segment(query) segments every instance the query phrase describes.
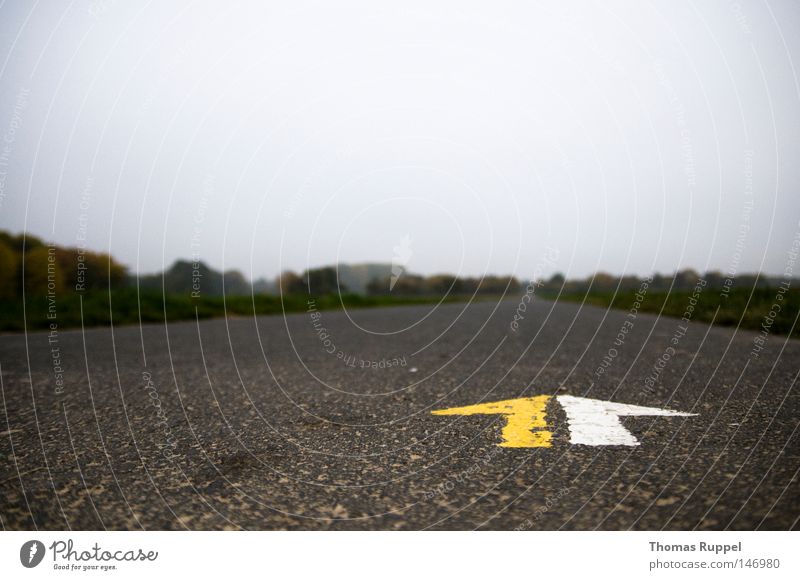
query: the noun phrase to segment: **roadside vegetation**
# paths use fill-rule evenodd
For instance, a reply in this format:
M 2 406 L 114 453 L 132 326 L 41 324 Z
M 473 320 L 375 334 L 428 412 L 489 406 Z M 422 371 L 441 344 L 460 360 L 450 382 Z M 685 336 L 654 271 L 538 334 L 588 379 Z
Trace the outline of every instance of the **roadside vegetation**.
M 27 322 L 23 317 L 22 300 L 0 300 L 0 330 L 12 331 L 48 329 L 53 322 L 61 329 L 100 326 L 119 325 L 172 322 L 176 321 L 225 317 L 232 317 L 304 312 L 309 309 L 309 295 L 270 295 L 211 297 L 194 298 L 186 294 L 163 293 L 153 290 L 143 290 L 137 295 L 136 288 L 122 288 L 109 291 L 66 292 L 57 298 L 53 311 L 46 296 L 32 295 L 26 299 Z M 344 294 L 313 297 L 313 305 L 318 310 L 326 310 L 437 303 L 438 297 L 381 297 Z M 457 298 L 447 298 L 448 302 L 458 300 Z
M 711 271 L 701 275 L 691 270 L 643 278 L 598 273 L 584 279 L 568 281 L 559 273 L 546 280 L 522 281 L 512 276 L 459 277 L 447 273 L 421 277 L 388 264 L 341 265 L 307 270 L 301 273 L 285 272 L 273 280 L 260 279 L 251 282 L 238 271 L 217 272 L 200 261 L 179 260 L 161 274 L 133 275 L 111 256 L 77 247 L 59 247 L 29 235 L 0 233 L 0 331 L 45 330 L 54 324 L 61 328 L 168 322 L 228 316 L 248 316 L 304 312 L 310 309 L 310 299 L 315 310 L 389 306 L 506 298 L 516 300 L 528 292 L 540 298 L 565 300 L 618 309 L 652 313 L 682 318 L 691 304 L 691 320 L 800 337 L 793 325 L 800 309 L 800 280 L 751 274 L 734 277 Z
M 638 311 L 683 319 L 690 307 L 692 311 L 689 317 L 692 321 L 711 323 L 755 331 L 760 331 L 800 338 L 800 327 L 794 325 L 800 311 L 800 289 L 788 289 L 781 292 L 779 287 L 734 288 L 724 294 L 717 288 L 705 288 L 699 292 L 680 290 L 668 292 L 661 291 L 642 293 L 629 289 L 618 293 L 610 292 L 565 293 L 557 299 L 616 309 L 631 310 L 638 302 Z M 544 297 L 555 298 L 557 293 L 549 292 L 542 293 Z

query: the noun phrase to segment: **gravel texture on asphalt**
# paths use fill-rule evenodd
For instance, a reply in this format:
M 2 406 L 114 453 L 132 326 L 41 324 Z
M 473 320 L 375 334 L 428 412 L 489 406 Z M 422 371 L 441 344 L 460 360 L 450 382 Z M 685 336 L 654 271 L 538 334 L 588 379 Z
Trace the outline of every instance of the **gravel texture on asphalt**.
M 759 353 L 753 346 L 760 334 L 654 316 L 535 300 L 526 309 L 516 331 L 510 326 L 519 305 L 514 301 L 341 311 L 126 327 L 0 336 L 2 375 L 0 522 L 4 529 L 654 529 L 796 529 L 800 512 L 797 375 L 800 370 L 800 342 L 770 334 Z M 554 438 L 549 448 L 499 448 L 502 416 L 434 416 L 431 410 L 547 394 L 577 396 L 696 413 L 694 417 L 628 417 L 621 420 L 642 444 L 636 447 L 595 447 L 570 444 L 564 411 L 551 399 L 547 411 Z

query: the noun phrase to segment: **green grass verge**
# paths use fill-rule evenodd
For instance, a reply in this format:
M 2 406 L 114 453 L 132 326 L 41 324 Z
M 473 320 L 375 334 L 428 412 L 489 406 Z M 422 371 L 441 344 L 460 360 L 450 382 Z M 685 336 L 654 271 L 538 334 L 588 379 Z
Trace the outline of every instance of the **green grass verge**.
M 112 316 L 115 325 L 193 320 L 196 312 L 201 319 L 229 316 L 246 316 L 304 312 L 308 310 L 308 295 L 284 295 L 282 306 L 280 297 L 271 295 L 215 297 L 192 298 L 185 295 L 170 294 L 164 295 L 157 291 L 142 291 L 138 297 L 135 288 L 122 288 L 111 292 L 101 291 L 83 293 L 83 324 L 87 327 L 111 325 Z M 800 309 L 800 289 L 793 289 L 780 293 L 777 288 L 732 289 L 726 297 L 718 289 L 706 288 L 697 297 L 691 320 L 718 324 L 759 331 L 767 324 L 776 304 L 780 307 L 769 327 L 769 332 L 800 338 L 800 328 L 791 329 Z M 27 298 L 27 330 L 46 330 L 54 320 L 61 329 L 81 327 L 81 299 L 77 293 L 58 294 L 55 301 L 56 319 L 48 319 L 50 304 L 46 297 Z M 327 295 L 314 298 L 316 310 L 328 310 L 437 303 L 440 298 L 431 296 L 365 296 L 348 294 L 343 296 Z M 690 305 L 691 291 L 672 292 L 646 292 L 638 312 L 659 313 L 680 319 Z M 602 292 L 561 294 L 557 299 L 625 310 L 631 309 L 636 301 L 636 291 Z M 0 331 L 22 331 L 25 327 L 21 301 L 0 301 Z M 469 300 L 468 296 L 450 296 L 445 302 Z M 554 293 L 540 292 L 542 298 L 556 298 Z
M 781 293 L 777 288 L 733 289 L 726 296 L 718 288 L 704 288 L 696 298 L 696 303 L 691 305 L 692 291 L 662 292 L 646 292 L 638 311 L 679 318 L 683 317 L 689 307 L 695 307 L 689 318 L 694 321 L 709 322 L 726 326 L 738 326 L 743 329 L 762 331 L 766 325 L 770 333 L 789 335 L 793 338 L 800 338 L 800 328 L 791 329 L 800 310 L 800 289 L 790 289 Z M 618 293 L 608 292 L 591 292 L 587 294 L 563 294 L 557 299 L 575 302 L 584 302 L 597 306 L 628 310 L 635 306 L 636 291 L 623 291 Z M 548 293 L 541 296 L 552 299 L 556 296 Z M 776 315 L 771 318 L 771 311 Z
M 202 319 L 229 316 L 246 316 L 304 312 L 309 309 L 308 295 L 284 295 L 282 305 L 280 296 L 267 295 L 215 297 L 203 297 L 195 299 L 185 295 L 170 294 L 164 295 L 157 291 L 142 291 L 138 297 L 135 288 L 114 289 L 109 297 L 108 291 L 87 292 L 83 294 L 82 314 L 84 327 L 109 326 L 113 318 L 114 325 L 162 322 L 167 321 L 194 320 L 196 315 Z M 81 296 L 71 292 L 56 296 L 55 303 L 50 303 L 46 297 L 28 297 L 26 306 L 27 324 L 23 316 L 23 308 L 21 300 L 0 301 L 0 331 L 36 330 L 48 329 L 51 322 L 56 322 L 59 328 L 81 327 Z M 316 310 L 322 310 L 422 304 L 435 304 L 440 300 L 436 297 L 368 296 L 347 294 L 314 297 Z M 54 304 L 56 319 L 48 318 L 49 308 Z M 465 300 L 469 297 L 449 297 L 446 302 Z

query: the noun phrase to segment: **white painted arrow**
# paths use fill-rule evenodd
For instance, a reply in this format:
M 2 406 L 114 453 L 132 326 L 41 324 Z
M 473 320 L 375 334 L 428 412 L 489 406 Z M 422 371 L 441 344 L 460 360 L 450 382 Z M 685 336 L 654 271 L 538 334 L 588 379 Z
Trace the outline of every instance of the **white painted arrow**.
M 629 446 L 636 446 L 640 444 L 634 435 L 623 426 L 620 420 L 620 416 L 693 416 L 697 414 L 680 412 L 663 409 L 624 404 L 559 394 L 556 398 L 566 413 L 570 432 L 570 443 L 594 446 L 612 445 Z

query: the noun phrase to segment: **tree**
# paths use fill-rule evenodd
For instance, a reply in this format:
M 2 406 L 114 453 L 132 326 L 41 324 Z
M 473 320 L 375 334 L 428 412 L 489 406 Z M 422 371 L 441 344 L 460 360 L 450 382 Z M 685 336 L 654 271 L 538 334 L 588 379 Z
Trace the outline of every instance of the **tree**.
M 677 290 L 687 290 L 692 288 L 700 279 L 700 275 L 695 271 L 691 269 L 687 269 L 676 272 L 674 276 L 674 284 L 673 288 Z
M 560 272 L 552 275 L 549 279 L 545 284 L 545 287 L 552 290 L 562 290 L 566 282 L 565 276 Z
M 337 271 L 335 267 L 324 267 L 315 269 L 307 270 L 304 275 L 308 293 L 317 296 L 327 294 L 344 293 L 348 291 L 345 285 L 339 283 Z
M 25 253 L 24 260 L 24 290 L 27 296 L 47 295 L 48 292 L 58 294 L 63 290 L 65 283 L 63 269 L 59 264 L 56 255 L 55 249 L 45 246 L 39 246 Z
M 277 285 L 281 294 L 296 294 L 305 293 L 307 289 L 302 278 L 294 272 L 290 271 L 285 271 L 277 278 Z
M 18 283 L 18 258 L 12 247 L 4 240 L 0 240 L 0 299 L 4 300 L 11 299 L 17 296 L 19 290 Z
M 435 295 L 445 295 L 449 293 L 458 293 L 461 289 L 461 285 L 457 283 L 457 279 L 455 276 L 447 274 L 440 274 L 428 277 L 426 286 L 429 292 Z
M 60 266 L 66 274 L 65 283 L 68 287 L 77 291 L 92 290 L 98 290 L 123 287 L 128 284 L 127 268 L 117 262 L 108 254 L 98 253 L 71 248 L 63 249 L 59 248 L 56 253 Z

